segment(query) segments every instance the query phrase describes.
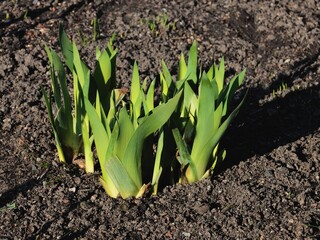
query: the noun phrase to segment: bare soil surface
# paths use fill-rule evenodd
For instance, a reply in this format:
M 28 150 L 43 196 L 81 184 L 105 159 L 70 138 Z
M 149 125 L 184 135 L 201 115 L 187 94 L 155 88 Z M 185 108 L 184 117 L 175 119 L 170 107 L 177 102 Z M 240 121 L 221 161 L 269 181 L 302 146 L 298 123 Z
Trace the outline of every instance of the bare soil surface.
M 282 0 L 246 1 L 242 0 L 214 1 L 205 0 L 149 1 L 100 0 L 44 1 L 33 0 L 19 1 L 0 1 L 0 239 L 320 239 L 320 25 L 320 2 L 316 0 Z M 75 166 L 59 164 L 52 133 L 40 88 L 41 84 L 49 90 L 50 78 L 47 57 L 44 48 L 45 44 L 58 50 L 58 22 L 63 23 L 70 38 L 74 38 L 81 47 L 81 55 L 93 66 L 96 46 L 104 47 L 113 33 L 117 34 L 115 44 L 119 51 L 117 61 L 119 82 L 129 84 L 134 60 L 138 61 L 142 80 L 146 78 L 153 79 L 158 73 L 162 58 L 171 70 L 176 71 L 180 51 L 186 52 L 194 39 L 198 42 L 200 63 L 204 68 L 224 55 L 228 77 L 247 67 L 246 81 L 239 94 L 248 87 L 249 93 L 246 103 L 222 140 L 227 150 L 227 158 L 222 166 L 212 178 L 188 186 L 180 185 L 165 188 L 157 197 L 124 200 L 108 198 L 98 181 L 99 171 L 89 176 Z M 174 23 L 175 29 L 165 29 L 158 23 L 152 32 L 144 20 L 161 16 L 168 14 L 168 23 Z M 99 19 L 100 33 L 97 41 L 92 41 L 93 29 L 91 22 L 95 18 Z

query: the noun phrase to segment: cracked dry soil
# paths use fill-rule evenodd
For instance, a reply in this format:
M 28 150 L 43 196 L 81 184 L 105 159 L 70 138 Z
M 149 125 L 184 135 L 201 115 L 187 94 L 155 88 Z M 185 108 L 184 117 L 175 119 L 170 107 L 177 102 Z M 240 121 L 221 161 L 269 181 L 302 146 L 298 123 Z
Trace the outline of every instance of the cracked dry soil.
M 0 239 L 320 239 L 320 68 L 320 2 L 316 0 L 250 1 L 239 0 L 161 1 L 88 0 L 12 1 L 0 1 L 0 233 Z M 228 152 L 224 164 L 212 178 L 188 186 L 180 185 L 165 188 L 157 197 L 124 200 L 108 198 L 98 181 L 99 171 L 89 176 L 74 166 L 64 166 L 58 163 L 54 141 L 40 89 L 41 84 L 48 89 L 50 85 L 48 62 L 44 48 L 44 43 L 57 50 L 58 22 L 63 23 L 69 36 L 75 38 L 80 47 L 79 30 L 83 39 L 88 38 L 87 45 L 80 50 L 87 63 L 94 64 L 94 47 L 104 47 L 113 33 L 117 34 L 115 44 L 119 51 L 117 62 L 118 81 L 128 85 L 134 60 L 138 61 L 142 79 L 156 77 L 160 68 L 160 63 L 163 58 L 171 70 L 176 71 L 180 51 L 186 52 L 195 38 L 198 42 L 200 63 L 204 67 L 224 56 L 229 77 L 247 67 L 246 83 L 240 92 L 248 87 L 249 93 L 246 103 L 222 140 Z M 143 20 L 166 13 L 176 28 L 170 30 L 158 29 L 157 33 L 151 32 Z M 93 28 L 90 21 L 95 18 L 99 19 L 100 35 L 96 41 L 91 40 Z

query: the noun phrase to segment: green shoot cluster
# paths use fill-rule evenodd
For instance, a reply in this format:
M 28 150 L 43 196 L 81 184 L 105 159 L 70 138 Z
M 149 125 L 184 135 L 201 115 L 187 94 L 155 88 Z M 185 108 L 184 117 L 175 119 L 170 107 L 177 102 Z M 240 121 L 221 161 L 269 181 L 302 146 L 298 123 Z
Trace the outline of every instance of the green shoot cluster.
M 96 149 L 102 175 L 100 179 L 103 187 L 109 196 L 116 198 L 140 197 L 146 194 L 155 194 L 166 185 L 177 183 L 192 183 L 212 174 L 216 165 L 226 157 L 226 151 L 220 148 L 219 142 L 232 120 L 237 114 L 246 97 L 232 110 L 231 101 L 236 91 L 242 83 L 245 75 L 245 70 L 234 77 L 225 85 L 224 59 L 218 66 L 214 64 L 206 71 L 198 70 L 197 47 L 195 41 L 191 47 L 187 63 L 182 53 L 180 57 L 178 75 L 174 80 L 164 61 L 158 79 L 154 79 L 150 84 L 140 81 L 137 63 L 134 63 L 130 93 L 117 85 L 116 76 L 116 62 L 117 50 L 113 48 L 113 37 L 109 42 L 106 49 L 102 51 L 96 49 L 96 67 L 92 72 L 81 59 L 76 44 L 71 42 L 60 25 L 59 38 L 64 64 L 53 49 L 46 48 L 50 63 L 52 86 L 52 92 L 49 94 L 43 90 L 50 121 L 54 135 L 60 162 L 71 162 L 82 152 L 85 157 L 85 167 L 87 172 L 94 172 L 94 166 L 93 149 Z M 70 98 L 67 82 L 68 75 L 72 75 L 73 89 L 73 103 Z M 161 89 L 159 101 L 155 102 L 155 90 L 157 83 Z M 64 63 L 70 73 L 65 72 Z M 129 101 L 124 100 L 127 93 Z

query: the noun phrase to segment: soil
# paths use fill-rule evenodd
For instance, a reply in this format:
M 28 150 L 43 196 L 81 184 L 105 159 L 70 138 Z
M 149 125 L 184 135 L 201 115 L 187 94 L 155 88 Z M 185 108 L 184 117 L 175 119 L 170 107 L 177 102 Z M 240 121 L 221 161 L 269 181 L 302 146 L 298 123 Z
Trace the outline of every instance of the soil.
M 147 1 L 102 0 L 40 1 L 36 0 L 16 1 L 0 1 L 0 223 L 0 239 L 320 239 L 320 21 L 320 2 L 316 0 L 250 1 L 243 0 L 211 1 L 207 0 Z M 224 56 L 228 78 L 246 67 L 246 81 L 239 94 L 249 88 L 249 94 L 245 104 L 221 142 L 227 149 L 227 158 L 212 178 L 190 185 L 179 185 L 168 187 L 156 196 L 142 199 L 112 199 L 106 195 L 98 180 L 99 170 L 94 174 L 86 174 L 73 165 L 59 164 L 53 137 L 40 87 L 51 88 L 48 61 L 44 48 L 45 44 L 58 51 L 58 22 L 63 23 L 69 37 L 76 40 L 86 61 L 94 65 L 95 46 L 104 47 L 114 32 L 117 36 L 114 43 L 119 50 L 117 61 L 119 82 L 130 84 L 133 61 L 138 60 L 141 78 L 153 79 L 158 73 L 162 58 L 172 71 L 176 71 L 180 52 L 187 52 L 193 40 L 197 40 L 201 65 L 205 67 Z M 169 23 L 174 23 L 175 28 L 164 29 L 159 23 L 155 31 L 151 31 L 145 20 L 159 16 L 168 15 Z M 98 19 L 100 29 L 98 39 L 92 41 L 93 29 L 91 22 L 94 18 Z

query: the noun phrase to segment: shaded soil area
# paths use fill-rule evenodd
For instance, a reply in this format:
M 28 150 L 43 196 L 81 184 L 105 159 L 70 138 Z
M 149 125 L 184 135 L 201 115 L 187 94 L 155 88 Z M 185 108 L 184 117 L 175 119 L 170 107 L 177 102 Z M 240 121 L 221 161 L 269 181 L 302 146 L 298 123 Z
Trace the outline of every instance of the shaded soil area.
M 55 1 L 0 1 L 0 239 L 320 239 L 320 231 L 320 32 L 320 2 L 315 0 L 279 1 L 272 0 L 256 1 L 233 0 L 223 1 L 196 0 L 159 1 L 89 0 Z M 74 166 L 66 166 L 59 164 L 52 133 L 40 88 L 41 84 L 47 89 L 51 86 L 48 62 L 44 48 L 45 44 L 58 50 L 58 22 L 63 23 L 70 38 L 76 40 L 86 61 L 94 65 L 95 46 L 105 47 L 112 34 L 116 33 L 115 45 L 119 50 L 117 61 L 119 82 L 129 84 L 134 60 L 138 60 L 141 78 L 153 79 L 158 74 L 162 58 L 175 73 L 181 51 L 186 53 L 193 40 L 197 40 L 201 65 L 205 68 L 211 63 L 225 57 L 228 79 L 243 68 L 247 69 L 246 81 L 240 93 L 248 87 L 249 93 L 246 103 L 224 137 L 222 142 L 227 149 L 227 158 L 222 166 L 212 178 L 188 186 L 180 185 L 165 188 L 157 197 L 124 200 L 108 198 L 98 181 L 99 172 L 88 175 Z M 151 30 L 146 20 L 167 15 L 174 28 L 165 28 L 157 21 L 155 30 Z M 99 37 L 93 42 L 93 26 L 91 22 L 95 17 L 99 22 Z

